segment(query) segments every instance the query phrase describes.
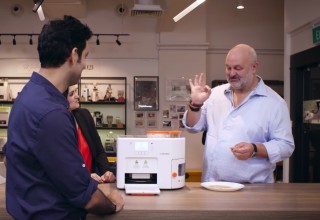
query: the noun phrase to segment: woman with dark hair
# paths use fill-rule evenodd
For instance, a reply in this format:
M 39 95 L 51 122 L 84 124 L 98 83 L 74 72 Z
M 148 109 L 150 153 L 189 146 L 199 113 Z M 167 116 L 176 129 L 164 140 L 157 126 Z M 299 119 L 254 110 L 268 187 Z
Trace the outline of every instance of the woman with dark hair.
M 111 182 L 115 182 L 115 178 L 114 174 L 110 170 L 110 166 L 107 157 L 106 153 L 101 142 L 100 137 L 96 129 L 93 118 L 88 110 L 84 108 L 79 108 L 79 96 L 77 90 L 77 85 L 69 86 L 67 98 L 69 103 L 69 109 L 72 113 L 75 118 L 78 136 L 78 141 L 79 149 L 84 159 L 86 166 L 91 174 L 91 177 L 100 183 Z

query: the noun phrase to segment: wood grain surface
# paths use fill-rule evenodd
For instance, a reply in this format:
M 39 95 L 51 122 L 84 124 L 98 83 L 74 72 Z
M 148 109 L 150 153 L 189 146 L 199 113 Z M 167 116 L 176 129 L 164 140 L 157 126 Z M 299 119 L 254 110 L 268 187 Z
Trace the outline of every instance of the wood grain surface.
M 183 220 L 194 219 L 217 219 L 221 220 L 230 219 L 234 219 L 238 220 L 245 219 L 253 219 L 257 220 L 268 219 L 288 219 L 292 220 L 299 219 L 320 219 L 320 184 L 312 183 L 286 183 L 264 184 L 246 184 L 244 188 L 239 191 L 231 192 L 221 192 L 211 191 L 201 187 L 199 182 L 186 183 L 184 188 L 176 190 L 161 190 L 161 194 L 157 196 L 135 196 L 125 195 L 124 190 L 119 190 L 125 198 L 126 203 L 124 209 L 119 213 L 112 215 L 103 217 L 91 215 L 87 215 L 87 220 L 116 219 L 123 219 L 130 220 L 137 219 L 141 220 L 148 219 L 179 219 Z M 5 184 L 0 184 L 0 220 L 11 219 L 6 212 L 5 207 Z M 107 194 L 116 187 L 114 184 L 103 184 L 98 186 Z

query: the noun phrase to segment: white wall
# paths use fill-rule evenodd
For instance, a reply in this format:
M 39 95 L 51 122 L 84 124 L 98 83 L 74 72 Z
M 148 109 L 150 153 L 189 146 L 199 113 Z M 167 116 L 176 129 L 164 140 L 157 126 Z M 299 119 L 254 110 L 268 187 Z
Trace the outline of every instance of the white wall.
M 231 0 L 226 0 L 222 1 L 207 1 L 207 31 L 208 41 L 210 46 L 208 51 L 207 62 L 208 83 L 212 80 L 221 79 L 225 79 L 225 69 L 224 62 L 225 56 L 230 48 L 240 43 L 245 43 L 251 45 L 256 49 L 258 56 L 258 60 L 260 64 L 258 73 L 265 79 L 283 80 L 283 19 L 283 1 L 248 0 L 244 2 L 245 10 L 240 10 L 234 9 L 237 1 Z
M 206 72 L 206 51 L 200 49 L 196 51 L 192 50 L 184 49 L 186 50 L 180 48 L 180 50 L 160 50 L 159 55 L 159 59 L 160 85 L 164 85 L 160 89 L 160 102 L 161 108 L 165 108 L 169 109 L 170 104 L 182 105 L 186 105 L 187 102 L 179 100 L 175 101 L 166 101 L 166 81 L 169 80 L 181 79 L 183 76 L 186 79 L 193 78 L 194 73 L 202 72 Z M 202 167 L 202 159 L 203 147 L 201 143 L 201 133 L 197 134 L 190 134 L 183 130 L 182 136 L 186 137 L 187 148 L 186 149 L 186 154 L 187 168 L 192 168 L 194 169 Z
M 285 32 L 288 36 L 285 40 L 290 42 L 289 46 L 290 54 L 294 54 L 310 48 L 314 46 L 312 40 L 313 40 L 312 35 L 312 29 L 313 25 L 320 25 L 320 15 L 319 13 L 320 1 L 316 0 L 304 0 L 306 1 L 298 0 L 285 0 Z

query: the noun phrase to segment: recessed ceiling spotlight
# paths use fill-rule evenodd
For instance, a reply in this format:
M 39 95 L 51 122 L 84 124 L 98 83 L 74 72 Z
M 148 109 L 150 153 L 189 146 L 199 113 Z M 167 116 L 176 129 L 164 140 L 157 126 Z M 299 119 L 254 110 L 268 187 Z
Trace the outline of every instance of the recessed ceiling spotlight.
M 18 4 L 14 4 L 11 8 L 11 13 L 15 16 L 19 16 L 23 14 L 23 8 L 22 6 Z
M 122 3 L 120 4 L 118 4 L 115 9 L 116 14 L 120 16 L 124 16 L 127 15 L 128 11 L 128 8 L 126 4 Z
M 238 4 L 236 8 L 239 9 L 239 10 L 244 9 L 244 5 L 242 0 L 238 0 Z

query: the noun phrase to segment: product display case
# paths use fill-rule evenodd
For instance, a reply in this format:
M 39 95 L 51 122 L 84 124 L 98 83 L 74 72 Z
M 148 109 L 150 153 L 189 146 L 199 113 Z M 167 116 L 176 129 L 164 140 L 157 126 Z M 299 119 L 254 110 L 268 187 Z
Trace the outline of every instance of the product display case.
M 8 123 L 11 107 L 14 101 L 28 80 L 28 77 L 1 77 L 0 75 L 0 161 L 3 161 L 3 154 L 2 149 L 7 139 L 7 129 Z
M 110 155 L 116 154 L 116 142 L 117 136 L 126 134 L 126 107 L 127 95 L 126 86 L 127 84 L 126 77 L 82 77 L 79 82 L 78 89 L 80 100 L 80 107 L 88 109 L 91 113 L 93 117 L 102 142 L 109 156 Z
M 79 82 L 78 89 L 80 100 L 80 108 L 87 108 L 91 113 L 94 119 L 100 138 L 105 149 L 110 156 L 115 156 L 116 152 L 116 140 L 118 135 L 126 135 L 126 102 L 127 95 L 126 86 L 127 84 L 126 77 L 83 77 Z M 7 134 L 7 126 L 12 104 L 29 79 L 28 77 L 0 77 L 0 140 L 6 140 Z M 0 157 L 2 153 L 2 147 L 0 144 Z
M 290 58 L 290 91 L 291 97 L 290 104 L 293 132 L 295 143 L 295 149 L 291 161 L 291 182 L 305 182 L 320 183 L 320 60 L 319 56 L 320 50 L 320 45 L 292 55 Z

